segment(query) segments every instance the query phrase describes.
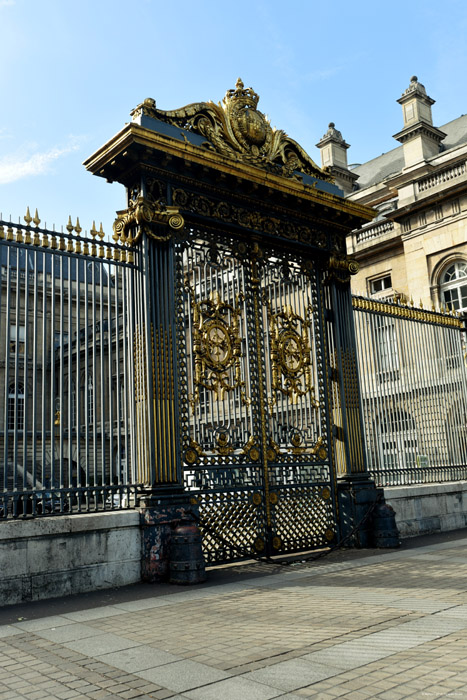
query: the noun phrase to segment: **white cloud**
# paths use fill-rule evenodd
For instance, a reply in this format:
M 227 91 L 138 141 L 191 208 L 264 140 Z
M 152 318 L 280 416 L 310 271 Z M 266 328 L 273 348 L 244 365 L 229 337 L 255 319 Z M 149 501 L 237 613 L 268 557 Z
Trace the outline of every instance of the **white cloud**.
M 48 151 L 30 154 L 19 152 L 15 154 L 11 154 L 0 158 L 0 184 L 7 184 L 31 176 L 40 175 L 48 172 L 50 165 L 59 158 L 79 148 L 77 143 L 73 142 L 62 148 L 57 147 L 49 149 Z
M 15 0 L 0 0 L 0 8 L 9 6 L 13 6 L 16 4 Z

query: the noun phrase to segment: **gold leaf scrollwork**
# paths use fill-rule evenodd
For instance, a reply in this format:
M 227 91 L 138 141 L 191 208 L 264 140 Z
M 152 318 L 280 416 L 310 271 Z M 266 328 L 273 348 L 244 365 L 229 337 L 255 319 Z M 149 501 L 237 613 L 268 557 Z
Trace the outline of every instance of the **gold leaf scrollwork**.
M 358 273 L 360 268 L 359 263 L 352 258 L 347 256 L 334 255 L 330 257 L 328 264 L 329 270 L 329 279 L 334 279 L 338 282 L 344 283 L 350 281 L 350 276 Z
M 240 332 L 241 303 L 244 299 L 243 294 L 238 294 L 235 299 L 235 305 L 223 301 L 217 292 L 212 293 L 209 297 L 196 302 L 194 291 L 186 278 L 185 286 L 191 298 L 191 306 L 193 314 L 193 339 L 194 373 L 193 377 L 194 391 L 189 399 L 193 412 L 200 398 L 201 387 L 213 393 L 215 400 L 223 401 L 225 393 L 239 389 L 242 405 L 250 405 L 250 400 L 246 394 L 245 383 L 242 379 L 241 362 L 243 357 L 242 348 L 242 340 Z
M 302 241 L 323 248 L 327 247 L 327 238 L 326 234 L 316 229 L 280 218 L 270 216 L 270 214 L 253 211 L 221 201 L 217 201 L 194 193 L 189 193 L 180 188 L 175 188 L 172 194 L 174 204 L 188 211 L 205 216 L 236 224 L 249 230 L 255 230 L 293 240 Z
M 246 444 L 242 447 L 242 451 L 254 462 L 258 461 L 261 455 L 256 438 L 254 436 L 250 436 L 250 437 Z
M 290 306 L 286 306 L 283 310 L 273 314 L 270 301 L 265 297 L 263 301 L 267 308 L 271 349 L 271 371 L 272 379 L 271 383 L 272 395 L 269 400 L 272 408 L 277 402 L 277 396 L 280 392 L 287 397 L 292 404 L 296 404 L 301 396 L 309 395 L 313 407 L 318 408 L 320 404 L 316 401 L 312 375 L 312 355 L 309 336 L 311 325 L 311 321 L 296 314 Z M 312 315 L 312 308 L 308 306 L 308 315 Z M 300 449 L 298 443 L 295 448 Z
M 186 463 L 190 465 L 194 464 L 199 461 L 199 458 L 205 455 L 200 445 L 195 440 L 191 439 L 188 447 L 185 451 L 185 455 L 184 456 Z
M 128 209 L 117 212 L 117 217 L 113 225 L 113 240 L 131 246 L 139 240 L 142 234 L 146 233 L 157 240 L 169 240 L 173 234 L 169 231 L 163 233 L 155 230 L 153 224 L 161 224 L 176 232 L 184 228 L 184 220 L 177 207 L 165 205 L 161 202 L 152 202 L 140 195 L 130 202 Z
M 264 550 L 265 548 L 265 543 L 263 539 L 259 537 L 255 539 L 254 545 L 255 549 L 260 552 Z
M 227 456 L 233 453 L 235 449 L 231 446 L 229 437 L 226 432 L 222 432 L 217 435 L 216 441 L 216 446 L 215 450 L 222 456 Z
M 207 102 L 193 103 L 176 110 L 166 111 L 157 108 L 154 99 L 148 97 L 130 113 L 135 120 L 142 115 L 148 116 L 200 135 L 206 139 L 204 146 L 226 157 L 246 163 L 291 178 L 300 178 L 300 173 L 304 173 L 326 181 L 334 181 L 329 173 L 320 168 L 296 141 L 292 139 L 283 131 L 272 128 L 266 116 L 257 109 L 259 97 L 252 88 L 246 88 L 239 77 L 234 89 L 228 90 L 221 103 Z

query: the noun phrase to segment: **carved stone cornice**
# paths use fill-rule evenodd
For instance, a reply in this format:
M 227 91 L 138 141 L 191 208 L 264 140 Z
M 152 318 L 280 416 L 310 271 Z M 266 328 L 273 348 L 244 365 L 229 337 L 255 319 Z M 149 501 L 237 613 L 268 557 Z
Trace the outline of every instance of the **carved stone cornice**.
M 131 201 L 128 208 L 117 212 L 117 217 L 113 225 L 113 238 L 115 242 L 120 242 L 132 246 L 140 239 L 141 235 L 145 233 L 151 237 L 161 241 L 170 239 L 175 231 L 180 231 L 184 226 L 184 220 L 176 206 L 170 206 L 157 202 L 149 201 L 140 195 L 136 199 Z M 163 233 L 159 230 L 155 231 L 154 224 L 162 225 L 171 229 Z
M 260 97 L 250 88 L 246 88 L 239 77 L 235 89 L 228 90 L 221 103 L 207 102 L 192 103 L 180 109 L 169 111 L 159 110 L 153 98 L 147 98 L 130 113 L 134 119 L 144 115 L 181 128 L 202 136 L 206 139 L 204 146 L 228 158 L 245 162 L 290 178 L 300 177 L 298 173 L 303 173 L 324 181 L 333 182 L 332 177 L 318 166 L 298 143 L 292 139 L 283 131 L 272 128 L 266 116 L 256 108 Z

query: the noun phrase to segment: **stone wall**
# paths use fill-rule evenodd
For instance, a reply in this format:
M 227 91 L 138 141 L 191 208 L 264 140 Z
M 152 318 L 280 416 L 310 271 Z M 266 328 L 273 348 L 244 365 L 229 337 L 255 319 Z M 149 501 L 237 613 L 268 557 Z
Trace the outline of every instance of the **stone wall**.
M 12 604 L 73 594 L 135 583 L 141 579 L 141 532 L 138 511 L 120 511 L 105 513 L 54 517 L 31 520 L 13 520 L 2 523 L 0 527 L 0 605 Z
M 465 528 L 467 523 L 467 481 L 436 484 L 427 484 L 384 488 L 384 495 L 387 503 L 393 507 L 396 513 L 396 521 L 401 538 L 448 531 Z

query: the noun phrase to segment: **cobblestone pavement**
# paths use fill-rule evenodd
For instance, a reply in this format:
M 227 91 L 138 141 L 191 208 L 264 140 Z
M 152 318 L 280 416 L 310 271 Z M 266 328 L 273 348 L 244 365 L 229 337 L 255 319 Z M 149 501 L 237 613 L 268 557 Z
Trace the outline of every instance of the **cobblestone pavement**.
M 29 615 L 31 606 L 14 610 L 16 621 L 0 626 L 0 700 L 80 700 L 154 699 L 231 700 L 267 700 L 271 698 L 366 699 L 380 698 L 384 700 L 450 698 L 467 699 L 467 537 L 434 539 L 422 545 L 371 554 L 354 552 L 292 567 L 257 565 L 242 567 L 243 575 L 192 589 L 145 586 L 143 596 L 115 598 L 113 603 L 79 609 L 59 608 L 58 614 L 45 616 Z

